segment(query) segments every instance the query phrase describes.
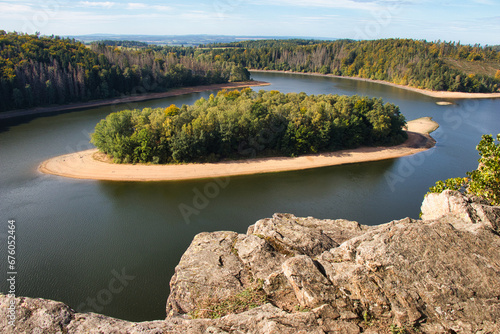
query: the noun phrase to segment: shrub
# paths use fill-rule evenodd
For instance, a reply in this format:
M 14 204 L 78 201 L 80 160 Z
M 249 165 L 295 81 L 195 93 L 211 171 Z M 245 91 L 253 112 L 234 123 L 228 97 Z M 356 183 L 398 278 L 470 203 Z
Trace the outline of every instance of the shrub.
M 496 138 L 497 144 L 491 135 L 483 135 L 479 144 L 476 148 L 480 156 L 478 168 L 471 172 L 466 173 L 468 177 L 460 178 L 454 178 L 443 181 L 438 181 L 435 186 L 430 188 L 430 193 L 438 193 L 448 189 L 460 191 L 465 194 L 480 197 L 486 200 L 492 205 L 500 205 L 500 133 Z

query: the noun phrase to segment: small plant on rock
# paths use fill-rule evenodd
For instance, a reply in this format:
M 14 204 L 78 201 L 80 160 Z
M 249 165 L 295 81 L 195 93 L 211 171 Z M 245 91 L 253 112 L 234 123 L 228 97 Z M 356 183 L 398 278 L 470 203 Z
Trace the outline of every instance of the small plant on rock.
M 300 312 L 309 312 L 310 310 L 309 308 L 299 305 L 297 305 L 294 307 L 295 311 Z
M 202 299 L 197 305 L 197 309 L 189 313 L 189 316 L 194 319 L 201 318 L 206 318 L 217 319 L 229 314 L 234 314 L 241 313 L 260 306 L 268 302 L 267 296 L 262 288 L 263 284 L 262 280 L 258 280 L 254 286 L 245 289 L 234 295 L 225 298 L 207 297 Z
M 391 334 L 407 334 L 407 331 L 405 327 L 400 327 L 394 324 L 391 324 L 389 328 Z

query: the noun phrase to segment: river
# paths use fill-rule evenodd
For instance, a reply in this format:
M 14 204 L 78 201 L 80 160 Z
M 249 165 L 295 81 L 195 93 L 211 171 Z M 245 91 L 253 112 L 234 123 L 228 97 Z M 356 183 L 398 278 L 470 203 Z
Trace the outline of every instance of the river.
M 284 212 L 320 218 L 344 218 L 358 221 L 363 224 L 375 225 L 406 217 L 418 218 L 422 197 L 436 180 L 465 175 L 466 171 L 476 169 L 478 156 L 475 148 L 482 135 L 500 133 L 500 100 L 457 100 L 453 106 L 437 106 L 436 99 L 386 85 L 343 79 L 272 73 L 253 73 L 252 78 L 272 83 L 260 89 L 313 94 L 356 94 L 380 97 L 399 106 L 408 120 L 430 115 L 441 127 L 432 134 L 438 144 L 428 151 L 413 156 L 385 161 L 338 166 L 302 171 L 235 177 L 229 179 L 176 182 L 110 182 L 68 179 L 39 173 L 36 168 L 42 161 L 51 157 L 90 148 L 89 134 L 100 120 L 113 111 L 124 109 L 189 104 L 214 92 L 208 92 L 126 105 L 117 105 L 72 112 L 2 121 L 0 128 L 0 206 L 2 224 L 0 228 L 0 253 L 6 268 L 8 220 L 16 221 L 16 295 L 60 300 L 78 310 L 96 312 L 127 320 L 140 321 L 164 318 L 170 279 L 181 256 L 197 233 L 205 231 L 229 230 L 244 233 L 249 225 L 276 212 Z M 2 269 L 1 293 L 7 293 L 6 269 Z M 179 206 L 193 208 L 190 215 L 182 214 Z

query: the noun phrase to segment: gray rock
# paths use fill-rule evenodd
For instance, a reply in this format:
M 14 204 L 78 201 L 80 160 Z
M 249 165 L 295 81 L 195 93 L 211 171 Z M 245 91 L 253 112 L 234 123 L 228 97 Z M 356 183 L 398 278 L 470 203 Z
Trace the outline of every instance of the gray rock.
M 485 223 L 478 221 L 467 223 L 470 219 L 462 215 L 465 207 L 457 206 L 456 210 L 436 221 L 423 221 L 404 220 L 383 225 L 361 236 L 351 239 L 338 247 L 322 254 L 318 260 L 322 265 L 330 281 L 346 294 L 346 298 L 352 301 L 358 300 L 362 309 L 376 318 L 389 318 L 399 325 L 410 325 L 424 321 L 428 323 L 438 323 L 448 329 L 465 332 L 480 330 L 485 322 L 493 322 L 497 327 L 500 316 L 500 237 Z M 461 198 L 451 200 L 458 203 Z
M 288 214 L 275 214 L 273 218 L 261 220 L 249 228 L 246 235 L 229 232 L 202 233 L 196 236 L 182 258 L 171 281 L 171 292 L 167 304 L 168 318 L 160 321 L 134 323 L 91 313 L 77 313 L 62 303 L 40 299 L 16 297 L 17 326 L 14 332 L 7 322 L 9 298 L 0 294 L 0 333 L 10 333 L 269 333 L 388 333 L 392 324 L 412 334 L 417 327 L 421 333 L 500 333 L 500 207 L 492 207 L 477 199 L 468 198 L 457 192 L 427 195 L 422 206 L 423 220 L 404 219 L 375 227 L 361 226 L 355 222 L 296 217 Z M 224 299 L 254 286 L 259 281 L 270 302 L 238 314 L 230 314 L 218 319 L 190 319 L 186 314 L 197 309 L 199 301 L 205 298 Z
M 170 292 L 166 310 L 168 315 L 184 314 L 193 311 L 197 306 L 197 302 L 204 298 L 223 299 L 244 289 L 250 282 L 250 273 L 236 254 L 235 246 L 238 236 L 236 232 L 216 232 L 212 233 L 201 233 L 195 236 L 191 244 L 182 257 L 170 282 Z
M 431 193 L 426 195 L 422 204 L 421 209 L 422 214 L 421 217 L 424 220 L 435 220 L 451 214 L 468 223 L 473 223 L 473 221 L 469 211 L 468 202 L 467 198 L 457 191 L 446 190 L 442 193 Z
M 52 333 L 56 334 L 71 333 L 129 333 L 133 334 L 138 333 L 163 333 L 175 330 L 175 326 L 171 323 L 164 321 L 157 321 L 138 323 L 129 322 L 93 313 L 77 313 L 68 306 L 62 303 L 38 298 L 15 297 L 16 313 L 15 327 L 10 326 L 7 321 L 7 307 L 12 299 L 5 295 L 0 295 L 0 333 L 31 334 L 41 334 Z
M 301 255 L 290 259 L 283 264 L 283 272 L 293 288 L 297 299 L 302 307 L 312 308 L 320 306 L 326 303 L 330 303 L 334 301 L 336 296 L 336 288 L 332 284 L 319 270 L 311 258 L 305 255 Z
M 455 217 L 455 225 L 459 225 L 470 230 L 475 228 L 474 223 L 480 223 L 490 228 L 500 234 L 500 207 L 491 206 L 478 198 L 470 198 L 457 191 L 446 190 L 441 193 L 432 193 L 425 196 L 421 209 L 423 220 L 437 220 L 444 217 Z
M 292 311 L 296 309 L 299 305 L 299 304 L 292 286 L 287 278 L 281 270 L 280 272 L 274 273 L 268 276 L 268 277 L 264 282 L 263 288 L 268 297 L 268 301 L 269 300 L 276 306 L 286 311 Z
M 249 268 L 254 278 L 265 280 L 272 274 L 276 272 L 279 272 L 282 264 L 286 259 L 284 255 L 278 252 L 267 242 L 265 240 L 254 235 L 239 235 L 234 247 L 237 253 L 236 253 L 245 266 Z
M 315 256 L 338 245 L 346 240 L 363 233 L 363 231 L 369 229 L 369 227 L 363 227 L 358 223 L 345 220 L 319 220 L 311 217 L 305 218 L 299 218 L 289 214 L 276 214 L 270 219 L 264 219 L 249 227 L 247 233 L 257 235 L 270 242 L 275 249 L 286 255 L 293 255 L 302 254 L 310 256 Z

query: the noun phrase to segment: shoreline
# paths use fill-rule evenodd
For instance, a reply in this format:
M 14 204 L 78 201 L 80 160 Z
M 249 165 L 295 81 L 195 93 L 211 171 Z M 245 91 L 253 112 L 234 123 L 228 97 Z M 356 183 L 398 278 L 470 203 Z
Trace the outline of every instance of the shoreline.
M 493 99 L 500 98 L 500 93 L 470 93 L 460 92 L 438 91 L 434 91 L 407 86 L 393 83 L 387 81 L 370 79 L 357 77 L 340 76 L 331 74 L 311 73 L 313 72 L 306 73 L 289 71 L 267 70 L 248 69 L 250 72 L 265 73 L 278 73 L 293 74 L 335 78 L 346 79 L 382 84 L 414 92 L 434 98 L 447 99 Z
M 111 99 L 99 100 L 48 107 L 42 107 L 30 109 L 16 110 L 0 113 L 0 119 L 7 119 L 24 116 L 43 114 L 64 111 L 92 108 L 110 105 L 144 101 L 163 98 L 183 95 L 193 93 L 198 93 L 212 90 L 233 89 L 260 86 L 268 86 L 270 83 L 259 81 L 247 81 L 243 82 L 237 82 L 220 84 L 193 86 L 191 87 L 175 88 L 166 92 L 153 93 L 149 93 L 141 95 L 120 97 Z
M 261 158 L 223 162 L 176 165 L 116 164 L 104 162 L 94 156 L 99 154 L 98 149 L 93 149 L 55 157 L 42 162 L 38 168 L 41 173 L 79 179 L 88 179 L 106 181 L 176 181 L 201 179 L 291 171 L 301 170 L 338 165 L 392 159 L 410 155 L 424 151 L 434 146 L 435 142 L 429 134 L 440 126 L 429 117 L 424 117 L 408 122 L 408 140 L 402 144 L 390 147 L 362 147 L 356 149 L 302 156 L 294 158 L 287 157 Z
M 47 107 L 39 107 L 30 109 L 14 110 L 0 113 L 0 119 L 9 119 L 17 117 L 46 114 L 64 111 L 74 111 L 82 109 L 92 108 L 118 104 L 144 101 L 176 96 L 193 93 L 197 93 L 211 90 L 228 89 L 235 89 L 249 87 L 267 86 L 271 83 L 260 81 L 247 81 L 241 82 L 196 86 L 179 88 L 175 88 L 167 92 L 153 93 L 149 93 L 141 95 L 129 96 L 103 100 L 98 100 Z M 264 73 L 274 73 L 302 75 L 337 78 L 368 82 L 381 84 L 414 92 L 431 97 L 441 99 L 493 99 L 500 98 L 500 93 L 473 93 L 438 91 L 434 91 L 402 85 L 380 80 L 375 80 L 364 78 L 333 75 L 334 74 L 307 73 L 288 71 L 268 70 L 250 69 L 249 72 Z

